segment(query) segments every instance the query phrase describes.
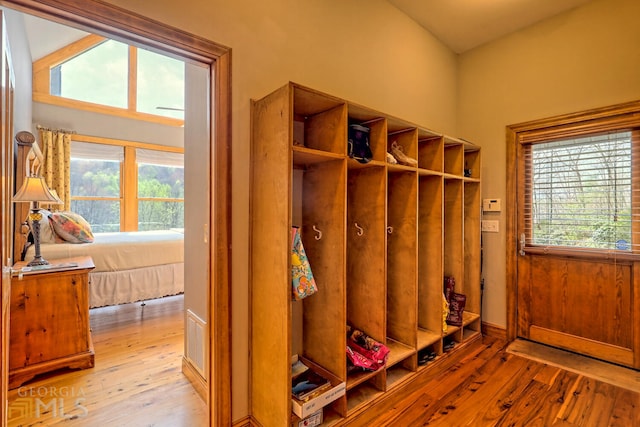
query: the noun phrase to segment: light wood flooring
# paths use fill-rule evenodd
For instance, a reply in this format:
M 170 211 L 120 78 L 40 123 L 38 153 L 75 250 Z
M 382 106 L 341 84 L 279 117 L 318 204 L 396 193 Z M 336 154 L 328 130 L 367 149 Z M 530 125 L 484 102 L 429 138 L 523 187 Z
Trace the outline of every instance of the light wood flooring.
M 181 371 L 182 357 L 184 349 L 183 338 L 184 307 L 182 295 L 147 302 L 145 307 L 138 303 L 95 309 L 91 310 L 90 316 L 95 354 L 95 367 L 90 369 L 58 372 L 38 377 L 9 392 L 9 426 L 46 426 L 62 424 L 72 426 L 127 427 L 150 426 L 191 427 L 208 426 L 207 405 L 199 396 Z
M 622 383 L 614 386 L 615 381 L 602 381 L 586 375 L 578 369 L 562 369 L 561 364 L 572 364 L 572 355 L 565 355 L 563 360 L 553 364 L 509 352 L 504 342 L 485 337 L 482 344 L 452 368 L 421 384 L 419 388 L 407 393 L 397 401 L 382 405 L 374 411 L 370 411 L 347 424 L 351 426 L 402 427 L 427 426 L 508 426 L 571 427 L 578 426 L 601 427 L 631 427 L 640 426 L 640 393 L 631 390 Z M 638 376 L 636 371 L 628 370 L 634 377 Z M 577 365 L 581 369 L 590 369 L 585 365 Z M 617 377 L 605 374 L 603 378 Z
M 351 426 L 385 427 L 444 426 L 475 426 L 640 427 L 640 394 L 637 389 L 640 373 L 549 349 L 536 349 L 523 342 L 508 348 L 503 341 L 487 337 L 451 368 L 422 382 L 396 399 L 384 402 L 343 424 Z M 203 427 L 208 425 L 205 404 L 181 372 L 181 360 L 183 352 L 183 297 L 172 297 L 168 299 L 150 301 L 144 307 L 134 304 L 91 310 L 91 322 L 97 364 L 93 369 L 60 372 L 40 377 L 10 392 L 9 409 L 10 426 L 45 426 L 63 424 L 73 426 L 136 427 L 140 426 Z

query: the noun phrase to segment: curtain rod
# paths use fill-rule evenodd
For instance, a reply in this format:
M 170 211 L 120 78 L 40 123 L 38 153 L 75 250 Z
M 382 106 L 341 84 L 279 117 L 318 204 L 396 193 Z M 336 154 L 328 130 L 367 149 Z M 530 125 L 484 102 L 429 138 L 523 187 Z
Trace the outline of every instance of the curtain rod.
M 50 131 L 54 133 L 61 133 L 74 134 L 78 133 L 76 131 L 61 129 L 52 129 L 44 126 L 38 125 L 36 125 L 37 129 L 40 130 Z

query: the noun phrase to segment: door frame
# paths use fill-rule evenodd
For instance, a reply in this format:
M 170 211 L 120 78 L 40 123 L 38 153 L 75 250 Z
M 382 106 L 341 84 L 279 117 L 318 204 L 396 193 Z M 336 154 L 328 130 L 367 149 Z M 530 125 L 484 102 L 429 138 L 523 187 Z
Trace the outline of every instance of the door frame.
M 519 243 L 518 232 L 518 197 L 525 189 L 518 184 L 518 143 L 527 134 L 536 133 L 538 137 L 548 132 L 556 137 L 562 136 L 563 130 L 568 134 L 573 134 L 579 129 L 588 127 L 591 132 L 612 127 L 637 126 L 640 112 L 640 101 L 625 103 L 573 113 L 506 126 L 506 151 L 507 155 L 506 178 L 506 265 L 507 341 L 511 342 L 517 338 L 518 327 L 517 298 L 517 272 Z M 636 298 L 634 305 L 640 304 L 640 298 Z
M 227 426 L 231 424 L 231 334 L 230 329 L 231 247 L 231 49 L 200 37 L 118 7 L 93 0 L 0 0 L 0 5 L 56 22 L 130 43 L 138 44 L 202 64 L 209 64 L 211 83 L 209 98 L 210 106 L 210 136 L 212 175 L 212 184 L 209 196 L 211 201 L 209 236 L 210 269 L 208 293 L 208 339 L 210 354 L 207 383 L 208 387 L 207 400 L 210 426 Z M 3 356 L 1 373 L 7 374 L 8 362 Z M 5 425 L 7 413 L 3 412 L 0 424 Z M 7 390 L 2 389 L 0 395 L 6 397 Z M 2 306 L 2 316 L 8 315 Z M 3 330 L 3 335 L 9 331 Z

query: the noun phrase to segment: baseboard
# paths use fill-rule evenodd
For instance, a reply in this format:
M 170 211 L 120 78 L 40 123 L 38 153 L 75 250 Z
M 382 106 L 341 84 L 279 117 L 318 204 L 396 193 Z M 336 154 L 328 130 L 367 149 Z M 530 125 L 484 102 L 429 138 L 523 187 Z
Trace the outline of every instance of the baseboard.
M 232 427 L 259 427 L 259 423 L 258 425 L 254 420 L 252 420 L 251 416 L 248 415 L 243 418 L 239 420 L 237 420 L 232 423 Z
M 507 333 L 506 328 L 491 324 L 492 323 L 482 322 L 481 327 L 483 335 L 493 338 L 500 339 L 506 341 L 507 339 Z
M 182 361 L 182 371 L 183 373 L 191 383 L 194 388 L 200 397 L 207 403 L 208 397 L 208 389 L 206 381 L 200 374 L 192 364 L 183 356 Z

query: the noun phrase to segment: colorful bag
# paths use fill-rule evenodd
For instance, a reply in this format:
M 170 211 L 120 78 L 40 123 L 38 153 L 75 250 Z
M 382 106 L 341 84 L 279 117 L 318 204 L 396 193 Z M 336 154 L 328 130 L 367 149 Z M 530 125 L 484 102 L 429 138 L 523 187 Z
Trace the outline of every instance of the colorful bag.
M 307 257 L 300 237 L 299 228 L 294 226 L 291 231 L 292 241 L 292 252 L 291 256 L 292 272 L 292 292 L 294 300 L 300 300 L 317 292 L 318 289 Z
M 387 346 L 375 340 L 363 332 L 348 325 L 347 326 L 347 344 L 353 352 L 359 353 L 361 355 L 372 362 L 372 366 L 376 369 L 385 365 L 387 357 L 390 351 Z
M 453 293 L 450 303 L 450 312 L 447 318 L 447 324 L 454 326 L 463 326 L 463 314 L 466 304 L 466 295 L 457 293 Z

